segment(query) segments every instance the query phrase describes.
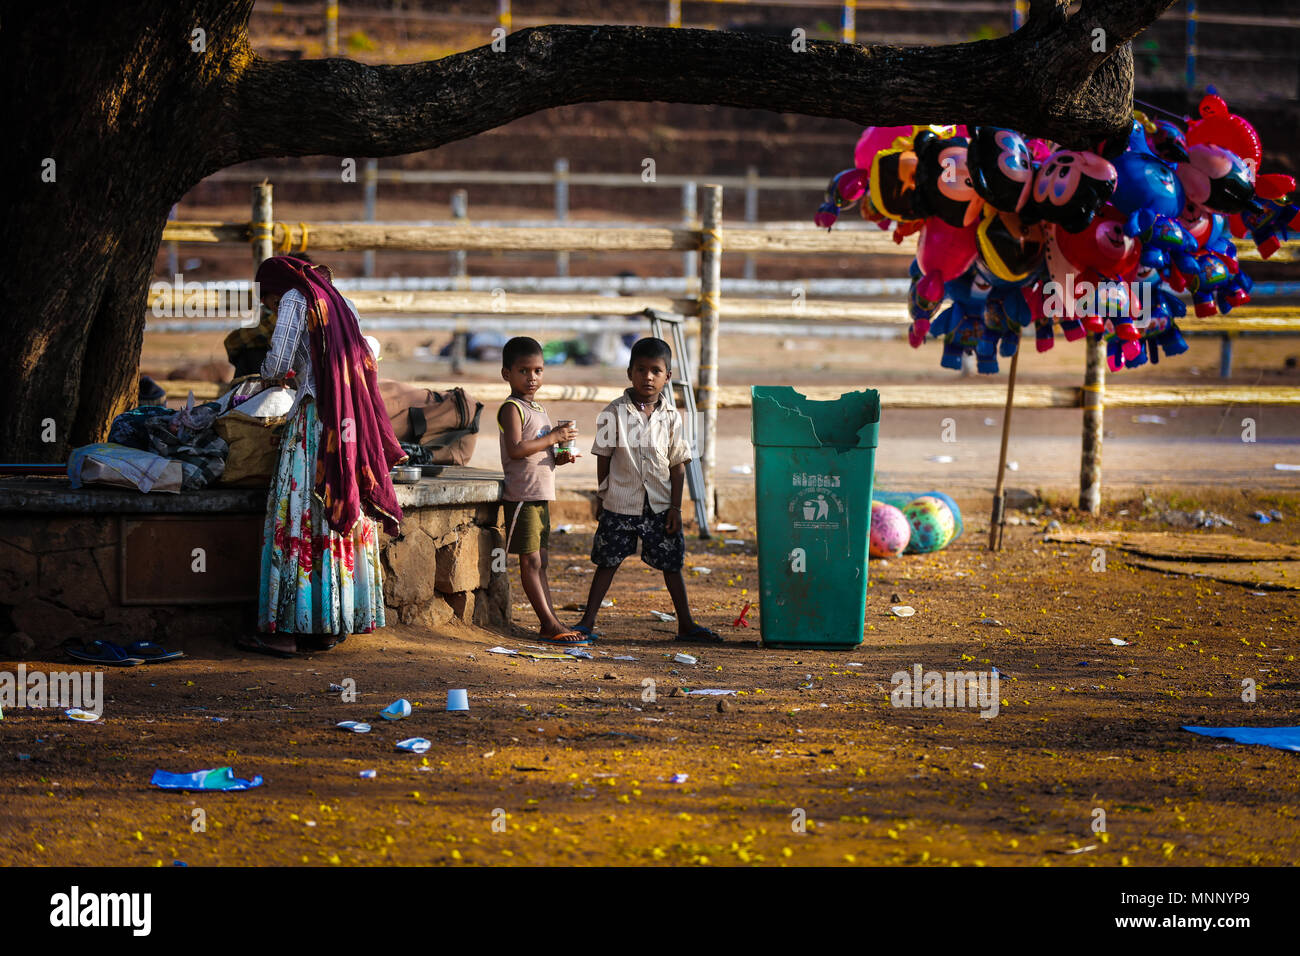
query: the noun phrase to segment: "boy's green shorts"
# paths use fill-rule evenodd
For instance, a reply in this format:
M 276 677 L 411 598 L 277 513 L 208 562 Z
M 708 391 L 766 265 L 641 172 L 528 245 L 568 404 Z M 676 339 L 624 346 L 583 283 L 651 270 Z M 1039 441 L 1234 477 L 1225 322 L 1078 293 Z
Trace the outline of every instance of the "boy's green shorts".
M 548 501 L 518 502 L 504 501 L 503 506 L 506 534 L 511 534 L 510 530 L 513 522 L 514 529 L 507 546 L 507 554 L 529 554 L 548 548 L 550 527 Z

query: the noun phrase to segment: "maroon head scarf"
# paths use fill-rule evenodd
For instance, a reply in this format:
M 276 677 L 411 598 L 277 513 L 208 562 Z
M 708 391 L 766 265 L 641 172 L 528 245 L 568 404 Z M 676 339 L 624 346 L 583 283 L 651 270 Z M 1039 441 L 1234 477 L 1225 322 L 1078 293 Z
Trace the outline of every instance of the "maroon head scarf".
M 352 311 L 322 269 L 290 256 L 275 256 L 262 262 L 255 277 L 263 295 L 279 295 L 296 288 L 306 298 L 318 417 L 322 425 L 313 490 L 323 504 L 330 528 L 337 533 L 350 533 L 362 511 L 381 522 L 387 533 L 397 536 L 402 515 L 388 469 L 406 458 L 395 435 L 378 389 L 376 362 Z

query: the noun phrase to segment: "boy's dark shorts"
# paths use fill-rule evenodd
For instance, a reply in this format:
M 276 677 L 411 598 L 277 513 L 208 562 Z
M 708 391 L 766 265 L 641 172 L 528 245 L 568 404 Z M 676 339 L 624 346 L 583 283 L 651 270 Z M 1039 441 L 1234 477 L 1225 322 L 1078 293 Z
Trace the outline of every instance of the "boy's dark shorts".
M 656 569 L 667 572 L 681 571 L 685 555 L 685 539 L 681 529 L 673 534 L 666 533 L 665 528 L 668 512 L 657 514 L 652 511 L 647 500 L 641 515 L 625 515 L 603 510 L 593 541 L 591 559 L 599 567 L 616 567 L 636 551 L 637 539 L 641 539 L 641 556 L 644 563 Z
M 549 522 L 549 509 L 547 501 L 520 502 L 503 501 L 503 517 L 507 535 L 511 536 L 507 544 L 507 554 L 531 554 L 548 548 L 550 527 Z M 512 522 L 515 527 L 511 534 Z

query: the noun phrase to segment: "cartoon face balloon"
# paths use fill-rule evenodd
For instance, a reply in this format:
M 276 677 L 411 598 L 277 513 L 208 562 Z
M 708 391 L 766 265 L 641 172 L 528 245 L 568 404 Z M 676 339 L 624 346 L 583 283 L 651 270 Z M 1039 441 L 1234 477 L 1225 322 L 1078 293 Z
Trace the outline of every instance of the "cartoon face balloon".
M 968 147 L 967 166 L 973 187 L 980 196 L 997 209 L 1008 212 L 1019 212 L 1029 198 L 1034 172 L 1029 148 L 1023 137 L 1014 130 L 994 127 L 975 127 Z
M 978 223 L 983 201 L 975 190 L 968 164 L 968 141 L 963 137 L 942 138 L 927 130 L 918 134 L 914 142 L 914 149 L 917 157 L 916 188 L 929 215 L 936 216 L 951 226 L 960 228 Z
M 870 203 L 882 215 L 890 219 L 901 221 L 924 219 L 926 214 L 921 207 L 920 196 L 916 188 L 917 154 L 910 149 L 890 149 L 878 153 L 872 160 L 869 184 Z
M 1026 224 L 1014 212 L 1000 212 L 992 206 L 986 206 L 976 235 L 981 257 L 993 275 L 1005 281 L 1018 281 L 1026 278 L 1038 269 L 1042 263 L 1046 244 L 1046 227 L 1044 223 Z
M 1098 211 L 1114 193 L 1118 180 L 1116 167 L 1095 153 L 1059 149 L 1046 159 L 1035 175 L 1029 205 L 1036 217 L 1059 225 L 1068 232 L 1079 232 L 1086 228 Z

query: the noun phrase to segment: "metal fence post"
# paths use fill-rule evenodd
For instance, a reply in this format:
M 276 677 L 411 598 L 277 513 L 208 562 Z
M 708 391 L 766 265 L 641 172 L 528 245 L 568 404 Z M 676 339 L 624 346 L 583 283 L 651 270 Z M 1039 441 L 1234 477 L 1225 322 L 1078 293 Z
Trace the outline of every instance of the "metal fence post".
M 326 56 L 333 57 L 338 55 L 338 19 L 339 7 L 338 0 L 326 0 L 325 9 L 325 50 Z
M 699 229 L 699 221 L 697 199 L 697 184 L 693 180 L 682 185 L 682 218 L 683 226 L 688 229 Z M 686 281 L 686 291 L 689 296 L 694 290 L 692 280 L 697 280 L 698 274 L 697 252 L 690 251 L 683 254 L 683 274 Z
M 567 159 L 555 159 L 554 170 L 555 213 L 556 220 L 562 222 L 567 220 L 569 208 L 569 184 L 568 180 L 569 166 Z M 557 251 L 555 254 L 556 276 L 567 276 L 569 272 L 569 251 Z
M 464 322 L 458 321 L 457 328 L 453 333 L 452 346 L 452 372 L 461 375 L 466 357 L 468 330 Z M 467 289 L 469 286 L 467 274 L 467 251 L 457 250 L 452 253 L 452 273 L 458 289 Z M 451 198 L 452 218 L 459 224 L 468 224 L 468 193 L 464 188 L 453 191 Z
M 363 175 L 364 200 L 365 206 L 364 216 L 367 223 L 376 221 L 378 170 L 377 159 L 371 158 L 366 160 Z M 375 273 L 375 250 L 368 249 L 363 252 L 363 276 L 368 277 L 373 277 Z
M 748 166 L 746 173 L 745 200 L 745 222 L 751 225 L 757 221 L 759 185 L 759 176 L 757 166 Z M 756 278 L 756 261 L 753 253 L 747 253 L 744 262 L 744 277 L 751 280 Z

